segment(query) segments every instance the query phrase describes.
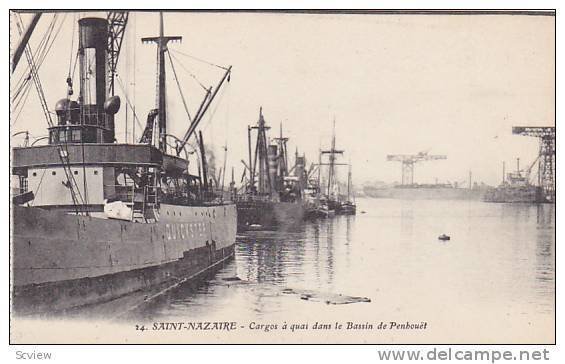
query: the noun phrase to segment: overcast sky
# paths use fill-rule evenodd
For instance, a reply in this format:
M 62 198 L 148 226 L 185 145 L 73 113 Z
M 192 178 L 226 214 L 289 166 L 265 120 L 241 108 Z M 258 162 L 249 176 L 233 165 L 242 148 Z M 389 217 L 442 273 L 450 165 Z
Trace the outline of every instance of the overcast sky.
M 238 180 L 242 170 L 241 158 L 247 160 L 247 125 L 256 123 L 261 105 L 273 138 L 282 121 L 285 134 L 290 138 L 289 151 L 305 152 L 309 163 L 317 160 L 318 148 L 329 146 L 335 116 L 338 148 L 345 149 L 344 162 L 352 161 L 355 184 L 375 180 L 400 181 L 400 164 L 386 161 L 386 154 L 428 152 L 447 155 L 447 160 L 419 163 L 414 176 L 417 182 L 466 181 L 470 169 L 476 180 L 492 184 L 500 183 L 502 160 L 514 166 L 516 156 L 526 165 L 534 161 L 538 146 L 537 139 L 511 135 L 513 125 L 554 125 L 555 61 L 554 17 L 542 16 L 357 15 L 165 13 L 165 34 L 183 36 L 183 42 L 170 44 L 177 74 L 192 115 L 198 107 L 204 92 L 192 74 L 205 86 L 215 85 L 222 75 L 222 70 L 189 58 L 187 54 L 221 65 L 233 65 L 231 81 L 221 92 L 202 123 L 206 141 L 214 145 L 218 159 L 222 159 L 221 145 L 228 141 L 228 168 L 235 166 Z M 140 38 L 158 34 L 158 13 L 132 13 L 118 70 L 143 127 L 149 110 L 155 107 L 156 53 L 154 45 L 141 44 Z M 78 15 L 67 14 L 62 30 L 39 72 L 49 107 L 53 108 L 57 100 L 65 97 L 66 79 L 72 52 L 76 52 L 77 39 L 72 26 Z M 25 109 L 15 123 L 12 117 L 12 133 L 28 129 L 35 137 L 46 135 L 46 123 L 39 107 L 37 96 L 33 88 Z M 171 131 L 180 137 L 186 129 L 188 122 L 170 69 L 168 69 L 169 118 Z M 43 16 L 30 42 L 36 47 L 53 14 Z M 123 96 L 116 135 L 121 143 L 125 137 L 125 101 Z M 23 57 L 14 79 L 26 68 Z M 128 117 L 129 142 L 132 138 L 130 109 Z M 143 132 L 136 125 L 136 140 Z M 24 22 L 29 22 L 29 15 L 22 15 Z

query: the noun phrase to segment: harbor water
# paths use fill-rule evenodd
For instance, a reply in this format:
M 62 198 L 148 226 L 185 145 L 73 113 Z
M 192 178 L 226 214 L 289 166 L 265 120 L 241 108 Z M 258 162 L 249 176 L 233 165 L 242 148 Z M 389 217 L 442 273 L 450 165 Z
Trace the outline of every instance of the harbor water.
M 145 309 L 128 318 L 140 322 L 187 321 L 236 321 L 242 328 L 238 334 L 222 333 L 222 342 L 303 342 L 430 343 L 550 343 L 554 341 L 555 245 L 555 205 L 493 204 L 476 201 L 367 199 L 358 199 L 358 216 L 339 216 L 277 231 L 253 231 L 238 236 L 235 259 L 199 287 L 182 287 L 160 302 Z M 312 330 L 314 323 L 337 323 L 356 327 L 348 330 Z M 333 301 L 338 295 L 370 298 L 370 302 L 343 303 Z M 380 322 L 391 324 L 397 322 L 395 329 L 376 330 Z M 284 323 L 295 326 L 293 332 L 279 330 Z M 451 236 L 449 241 L 438 241 L 438 236 L 444 233 Z M 398 329 L 401 324 L 409 324 L 409 329 Z M 206 342 L 206 335 L 198 338 Z

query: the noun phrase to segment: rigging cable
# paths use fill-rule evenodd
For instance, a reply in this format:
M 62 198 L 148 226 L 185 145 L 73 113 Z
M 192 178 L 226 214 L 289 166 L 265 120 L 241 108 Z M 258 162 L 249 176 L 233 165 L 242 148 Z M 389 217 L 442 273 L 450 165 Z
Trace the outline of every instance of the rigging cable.
M 136 100 L 136 49 L 137 47 L 134 41 L 132 41 L 133 45 L 133 105 L 132 112 L 134 116 L 134 121 L 136 117 L 136 110 L 135 106 Z M 135 39 L 136 31 L 136 27 L 137 22 L 135 13 L 132 13 L 131 15 L 133 19 L 133 32 L 134 33 L 130 32 L 130 40 Z M 135 143 L 135 123 L 132 123 L 132 142 Z
M 185 56 L 193 59 L 200 62 L 222 69 L 227 71 L 229 69 L 226 67 L 224 67 L 213 63 L 202 59 L 177 50 L 173 51 L 175 52 Z
M 171 56 L 170 52 L 167 52 L 173 73 L 181 98 L 183 105 L 188 117 L 189 120 L 192 124 L 192 118 L 188 109 L 188 107 L 179 81 L 177 75 Z
M 26 47 L 26 56 L 28 59 L 28 68 L 21 77 L 20 80 L 24 80 L 17 91 L 12 100 L 14 113 L 19 108 L 17 112 L 16 117 L 12 123 L 13 127 L 18 120 L 23 110 L 23 106 L 27 101 L 31 85 L 30 80 L 33 79 L 37 89 L 37 84 L 39 81 L 39 87 L 38 91 L 41 104 L 49 124 L 51 118 L 45 101 L 45 97 L 38 78 L 38 71 L 49 50 L 53 44 L 64 22 L 65 17 L 59 26 L 58 30 L 53 38 L 51 38 L 56 22 L 57 14 L 55 14 L 46 32 L 38 45 L 39 60 L 35 62 L 29 43 Z M 23 24 L 21 18 L 17 13 L 18 29 L 21 35 Z M 22 89 L 24 93 L 22 97 L 19 96 Z M 28 53 L 28 49 L 31 55 L 31 62 Z M 27 73 L 28 77 L 23 78 Z
M 26 44 L 25 51 L 26 58 L 30 67 L 32 75 L 33 80 L 39 97 L 42 109 L 44 113 L 49 126 L 52 126 L 51 116 L 49 112 L 46 100 L 39 77 L 31 48 L 28 43 Z M 21 18 L 18 18 L 20 22 L 18 22 L 18 29 L 21 35 L 22 31 L 21 22 Z
M 143 130 L 143 128 L 140 122 L 136 113 L 135 108 L 130 101 L 130 100 L 126 92 L 120 77 L 119 74 L 116 74 L 116 79 L 118 80 L 118 84 L 124 95 L 126 102 L 126 103 L 130 108 L 132 111 L 134 120 L 136 121 L 139 127 Z
M 208 90 L 199 79 L 182 64 L 183 63 L 179 61 L 177 57 L 173 56 L 175 55 L 173 53 L 172 56 L 177 62 L 181 67 L 186 72 L 205 90 L 206 91 Z M 171 51 L 172 50 L 169 50 L 169 54 Z
M 46 41 L 48 37 L 53 30 L 55 21 L 57 16 L 54 16 L 51 21 L 47 29 L 37 47 L 38 54 L 42 54 L 45 46 L 47 44 Z M 28 64 L 26 69 L 20 77 L 20 78 L 16 84 L 17 87 L 19 88 L 22 81 L 27 84 L 31 78 L 31 71 Z M 16 20 L 19 21 L 18 26 L 22 22 L 21 18 L 19 14 L 17 14 Z M 20 35 L 23 30 L 19 29 Z

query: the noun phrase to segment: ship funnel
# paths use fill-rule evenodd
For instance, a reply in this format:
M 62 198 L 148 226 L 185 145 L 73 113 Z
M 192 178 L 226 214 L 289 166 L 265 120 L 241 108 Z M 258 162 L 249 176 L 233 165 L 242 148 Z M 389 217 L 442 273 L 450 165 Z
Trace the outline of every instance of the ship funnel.
M 271 193 L 274 193 L 277 189 L 277 180 L 278 174 L 277 176 L 278 156 L 278 149 L 277 145 L 268 145 L 268 169 L 270 184 Z
M 110 100 L 107 104 L 107 87 L 106 89 L 108 55 L 107 56 L 108 42 L 108 22 L 106 19 L 97 17 L 87 17 L 79 20 L 79 55 L 80 77 L 80 91 L 79 102 L 81 106 L 83 123 L 97 128 L 102 129 L 102 133 L 95 133 L 102 138 L 97 137 L 95 142 L 108 143 L 114 142 L 115 137 L 114 118 L 115 113 L 119 107 L 119 100 Z
M 81 93 L 80 96 L 82 104 L 96 106 L 97 111 L 102 112 L 104 103 L 106 98 L 106 73 L 107 53 L 108 31 L 108 23 L 105 18 L 83 18 L 79 20 L 79 43 L 80 71 L 81 75 L 80 80 Z

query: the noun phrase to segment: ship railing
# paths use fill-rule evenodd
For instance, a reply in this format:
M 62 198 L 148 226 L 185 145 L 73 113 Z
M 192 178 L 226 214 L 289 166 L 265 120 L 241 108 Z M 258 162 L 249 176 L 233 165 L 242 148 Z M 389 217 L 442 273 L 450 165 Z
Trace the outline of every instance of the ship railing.
M 157 204 L 159 200 L 158 195 L 158 186 L 154 186 L 150 185 L 141 187 L 138 187 L 134 185 L 109 185 L 105 184 L 104 187 L 106 189 L 112 189 L 113 191 L 112 195 L 115 200 L 119 200 L 125 203 L 132 204 L 136 203 L 149 204 Z

